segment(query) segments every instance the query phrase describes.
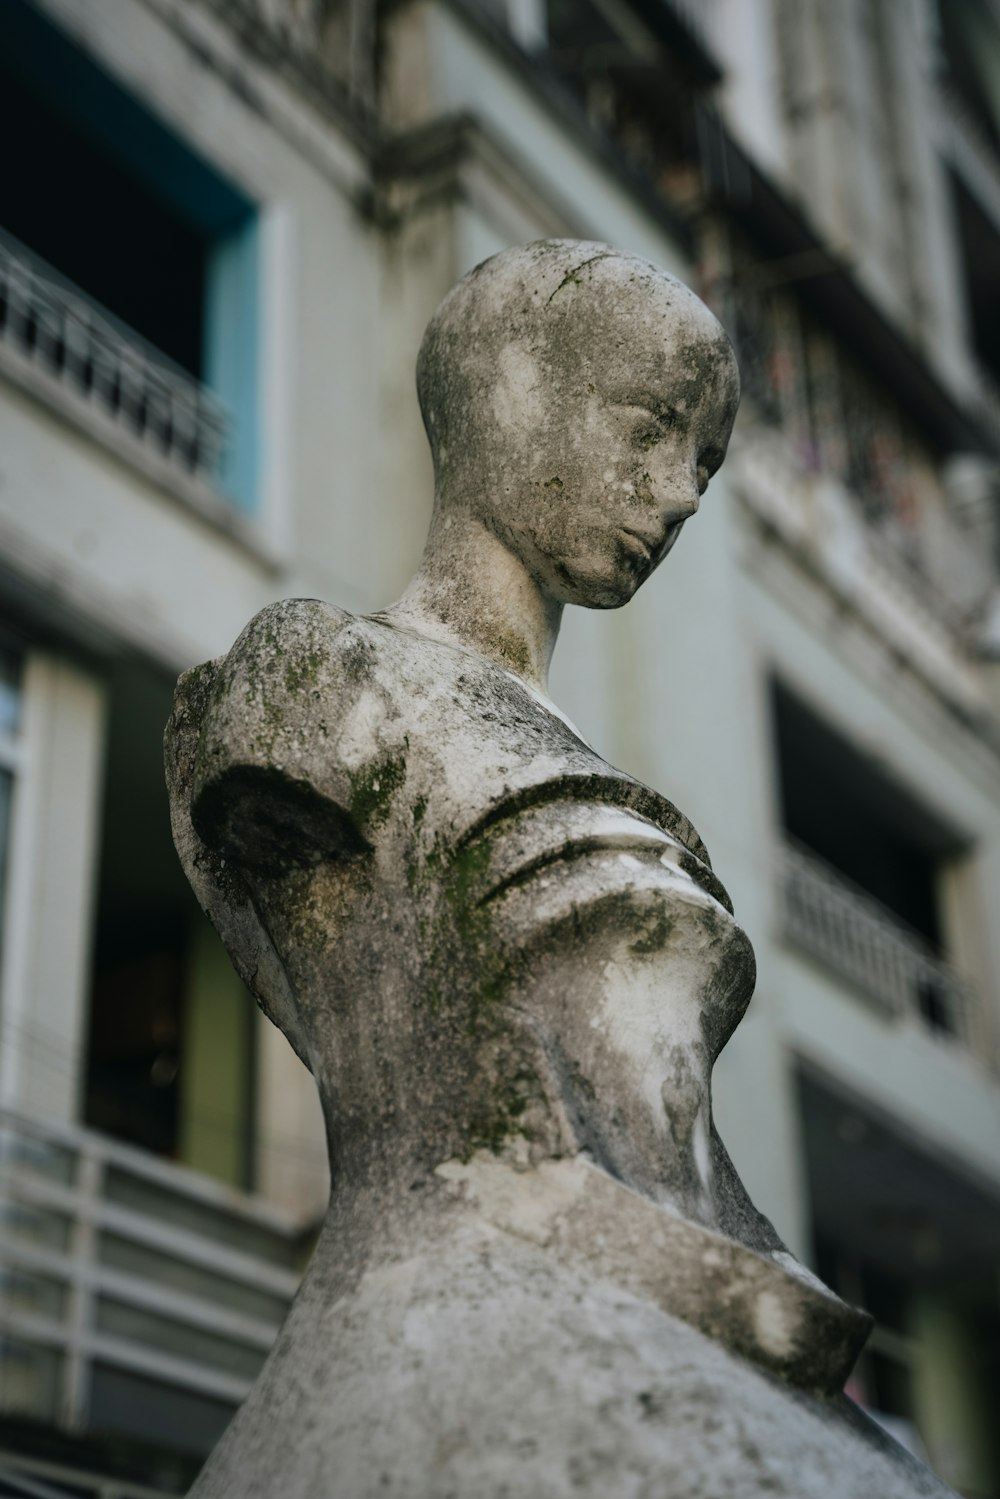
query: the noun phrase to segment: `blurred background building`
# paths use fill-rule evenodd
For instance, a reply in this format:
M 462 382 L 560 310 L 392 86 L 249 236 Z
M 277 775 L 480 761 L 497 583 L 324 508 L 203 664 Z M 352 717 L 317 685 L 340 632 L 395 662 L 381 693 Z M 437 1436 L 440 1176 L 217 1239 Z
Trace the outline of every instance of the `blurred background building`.
M 0 1442 L 4 1493 L 155 1494 L 181 1491 L 251 1382 L 294 1291 L 328 1187 L 313 1085 L 281 1037 L 257 1015 L 183 880 L 170 840 L 159 743 L 178 672 L 227 648 L 252 613 L 277 596 L 317 595 L 362 612 L 392 599 L 416 564 L 430 508 L 430 469 L 413 391 L 413 362 L 425 320 L 457 276 L 505 244 L 557 234 L 605 239 L 645 255 L 690 282 L 716 309 L 737 345 L 746 393 L 729 461 L 662 575 L 620 616 L 571 613 L 557 656 L 553 694 L 605 756 L 667 793 L 699 826 L 757 948 L 760 976 L 754 1005 L 716 1072 L 719 1126 L 754 1196 L 795 1250 L 878 1321 L 851 1392 L 969 1496 L 1000 1496 L 1000 119 L 1000 4 L 992 0 L 101 0 L 4 0 L 0 61 L 0 820 Z

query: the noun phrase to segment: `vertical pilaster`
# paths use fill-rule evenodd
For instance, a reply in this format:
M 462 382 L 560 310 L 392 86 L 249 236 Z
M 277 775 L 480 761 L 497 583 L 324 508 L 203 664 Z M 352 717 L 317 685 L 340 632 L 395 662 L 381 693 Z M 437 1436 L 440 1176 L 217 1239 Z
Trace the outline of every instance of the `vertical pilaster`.
M 15 788 L 8 871 L 8 893 L 0 993 L 3 1038 L 0 1047 L 0 1101 L 42 1117 L 73 1120 L 79 1112 L 85 1043 L 85 1024 L 105 733 L 106 691 L 103 683 L 62 658 L 32 651 L 25 664 L 21 763 Z
M 897 56 L 898 114 L 907 127 L 899 133 L 907 184 L 908 248 L 921 316 L 915 318 L 913 333 L 935 363 L 952 383 L 968 388 L 972 379 L 964 344 L 968 336 L 957 226 L 937 129 L 941 108 L 935 76 L 933 0 L 902 0 L 888 9 L 892 31 L 890 43 Z

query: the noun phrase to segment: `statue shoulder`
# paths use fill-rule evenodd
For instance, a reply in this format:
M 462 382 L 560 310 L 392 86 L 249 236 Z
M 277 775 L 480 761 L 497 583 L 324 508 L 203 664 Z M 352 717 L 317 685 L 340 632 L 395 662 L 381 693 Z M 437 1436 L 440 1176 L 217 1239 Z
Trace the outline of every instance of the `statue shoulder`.
M 181 676 L 165 741 L 168 783 L 173 804 L 180 803 L 202 842 L 261 863 L 281 840 L 264 834 L 273 821 L 284 825 L 289 817 L 310 826 L 325 848 L 353 841 L 350 827 L 329 804 L 339 787 L 326 785 L 330 740 L 336 728 L 345 679 L 351 672 L 350 613 L 318 600 L 294 598 L 269 605 L 249 622 L 228 653 Z M 315 839 L 305 836 L 304 826 L 295 846 L 306 859 L 316 856 Z
M 324 601 L 315 599 L 285 599 L 267 606 L 251 619 L 223 659 L 225 679 L 233 685 L 242 680 L 250 690 L 262 688 L 265 678 L 294 690 L 307 678 L 318 673 L 322 665 L 337 653 L 337 643 L 342 633 L 355 619 L 350 613 Z
M 226 655 L 193 668 L 180 677 L 165 734 L 165 765 L 173 835 L 180 859 L 201 904 L 228 947 L 242 977 L 270 1018 L 280 1025 L 304 1060 L 307 1054 L 284 969 L 257 914 L 252 895 L 253 879 L 360 853 L 364 844 L 351 819 L 323 781 L 325 719 L 336 710 L 323 686 L 339 676 L 337 660 L 344 631 L 353 616 L 318 600 L 288 600 L 268 606 L 252 619 Z
M 236 761 L 286 770 L 302 757 L 304 743 L 313 737 L 322 719 L 322 705 L 338 676 L 339 640 L 353 616 L 320 600 L 292 599 L 272 604 L 256 615 L 245 627 L 226 656 L 213 663 L 210 690 L 197 686 L 202 713 L 198 779 L 203 783 Z M 183 677 L 179 689 L 190 694 Z

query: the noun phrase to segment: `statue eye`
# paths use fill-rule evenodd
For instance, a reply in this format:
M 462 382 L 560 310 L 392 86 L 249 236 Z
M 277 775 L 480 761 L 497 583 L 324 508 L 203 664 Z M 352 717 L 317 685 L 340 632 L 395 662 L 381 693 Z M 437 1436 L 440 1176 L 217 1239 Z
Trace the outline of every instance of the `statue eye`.
M 634 434 L 636 445 L 642 449 L 647 449 L 653 446 L 665 435 L 662 426 L 654 420 L 650 421 L 647 413 L 647 419 L 639 423 Z
M 662 441 L 677 424 L 678 414 L 674 408 L 666 403 L 636 399 L 619 403 L 625 410 L 636 413 L 638 419 L 634 434 L 634 440 L 640 448 L 649 448 Z

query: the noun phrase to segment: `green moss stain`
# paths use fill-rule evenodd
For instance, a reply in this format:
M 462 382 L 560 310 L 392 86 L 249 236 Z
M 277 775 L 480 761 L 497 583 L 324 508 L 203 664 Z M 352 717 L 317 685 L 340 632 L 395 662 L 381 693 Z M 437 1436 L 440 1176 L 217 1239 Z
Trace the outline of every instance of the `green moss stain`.
M 614 252 L 602 251 L 589 257 L 576 266 L 567 271 L 559 284 L 548 298 L 547 305 L 551 303 L 557 295 L 567 287 L 571 285 L 579 287 L 585 285 L 580 273 L 590 266 L 599 261 L 613 255 Z
M 552 302 L 557 295 L 567 287 L 571 285 L 576 286 L 582 286 L 583 282 L 574 270 L 567 272 L 559 284 L 551 294 L 548 299 L 548 305 Z
M 392 800 L 404 783 L 406 774 L 406 761 L 402 754 L 365 767 L 349 776 L 351 791 L 349 810 L 354 820 L 362 827 L 372 828 L 380 826 L 388 817 Z
M 523 1079 L 518 1078 L 507 1088 L 498 1091 L 489 1106 L 478 1111 L 470 1121 L 465 1156 L 466 1161 L 478 1150 L 484 1149 L 497 1154 L 509 1138 L 517 1133 L 529 1138 L 530 1132 L 523 1128 L 523 1117 L 529 1105 L 529 1100 L 522 1090 Z
M 491 859 L 491 849 L 489 843 L 481 839 L 460 850 L 452 861 L 445 890 L 458 915 L 464 922 L 480 915 L 475 901 L 481 892 L 481 884 L 488 872 Z
M 495 632 L 495 642 L 509 670 L 523 677 L 530 676 L 532 665 L 529 651 L 526 641 L 514 632 L 497 628 Z
M 497 1153 L 514 1137 L 535 1138 L 539 1108 L 547 1109 L 545 1094 L 534 1072 L 519 1060 L 524 1054 L 523 1020 L 509 1003 L 520 978 L 519 958 L 498 944 L 491 909 L 480 903 L 490 883 L 493 850 L 489 838 L 482 836 L 463 846 L 439 830 L 430 839 L 425 821 L 426 805 L 421 797 L 410 808 L 415 830 L 425 832 L 406 876 L 421 914 L 417 933 L 429 979 L 419 1001 L 428 1022 L 428 1038 L 442 1031 L 444 1051 L 463 1054 L 455 1116 L 462 1142 L 460 1153 L 466 1160 L 479 1149 Z
M 320 667 L 323 659 L 321 653 L 315 650 L 307 653 L 299 654 L 287 663 L 284 673 L 284 682 L 289 692 L 296 693 L 304 688 L 315 687 L 318 682 Z

